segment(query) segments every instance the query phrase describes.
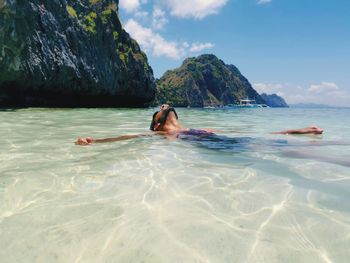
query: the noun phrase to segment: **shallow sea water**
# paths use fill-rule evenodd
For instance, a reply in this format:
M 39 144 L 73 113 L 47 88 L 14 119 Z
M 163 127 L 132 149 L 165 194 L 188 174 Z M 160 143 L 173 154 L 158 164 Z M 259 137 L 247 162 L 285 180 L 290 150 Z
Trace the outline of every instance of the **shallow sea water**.
M 192 128 L 214 128 L 220 130 L 220 140 L 171 140 L 158 136 L 87 146 L 76 146 L 72 143 L 77 137 L 88 136 L 102 138 L 128 134 L 147 133 L 151 117 L 155 109 L 24 109 L 0 112 L 0 231 L 0 262 L 348 262 L 350 257 L 350 109 L 260 109 L 234 110 L 178 109 L 179 119 L 184 126 Z M 295 136 L 271 135 L 272 131 L 303 127 L 316 124 L 326 129 L 323 136 Z

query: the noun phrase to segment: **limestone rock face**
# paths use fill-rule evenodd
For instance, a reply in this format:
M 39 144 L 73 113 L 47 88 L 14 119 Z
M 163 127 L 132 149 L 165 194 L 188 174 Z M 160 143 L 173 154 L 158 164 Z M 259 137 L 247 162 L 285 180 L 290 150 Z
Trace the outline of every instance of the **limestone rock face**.
M 65 107 L 134 106 L 146 106 L 154 97 L 156 89 L 152 70 L 148 63 L 146 55 L 141 51 L 139 45 L 123 29 L 118 16 L 118 0 L 0 0 L 0 106 L 61 106 Z
M 257 103 L 266 103 L 259 94 L 254 90 L 249 82 L 234 65 L 226 65 L 224 62 L 213 55 L 202 55 L 196 58 L 189 58 L 185 60 L 180 68 L 171 71 L 167 71 L 157 82 L 157 93 L 156 98 L 153 104 L 169 103 L 174 106 L 186 107 L 188 106 L 192 107 L 215 106 L 239 103 L 239 100 L 248 98 L 256 100 Z

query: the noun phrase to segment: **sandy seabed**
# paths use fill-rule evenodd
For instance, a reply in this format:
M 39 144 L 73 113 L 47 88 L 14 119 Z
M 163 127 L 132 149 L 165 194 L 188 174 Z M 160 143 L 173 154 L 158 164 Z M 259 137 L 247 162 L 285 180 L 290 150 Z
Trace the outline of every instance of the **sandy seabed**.
M 79 136 L 107 137 L 146 132 L 154 109 L 102 109 L 60 110 L 29 109 L 10 112 L 0 112 L 0 135 L 3 139 L 0 155 L 0 262 L 348 262 L 350 255 L 350 169 L 347 160 L 349 149 L 347 138 L 350 128 L 341 126 L 349 122 L 349 110 L 344 109 L 334 114 L 332 109 L 304 112 L 297 109 L 265 109 L 253 111 L 224 111 L 181 109 L 178 112 L 182 123 L 191 128 L 214 127 L 223 131 L 223 136 L 238 138 L 253 138 L 252 142 L 232 148 L 226 140 L 213 147 L 213 142 L 201 143 L 185 140 L 170 140 L 159 137 L 143 138 L 115 143 L 79 147 L 71 143 Z M 269 134 L 270 131 L 307 126 L 311 119 L 326 130 L 323 137 L 289 137 Z M 288 126 L 285 121 L 286 113 L 289 117 Z

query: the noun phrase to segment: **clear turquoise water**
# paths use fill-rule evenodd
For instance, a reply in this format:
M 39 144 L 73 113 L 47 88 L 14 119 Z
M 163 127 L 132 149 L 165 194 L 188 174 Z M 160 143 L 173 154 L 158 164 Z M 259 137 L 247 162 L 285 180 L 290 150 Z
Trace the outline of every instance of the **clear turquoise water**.
M 350 255 L 350 109 L 284 109 L 220 110 L 178 109 L 180 120 L 184 126 L 192 128 L 213 128 L 221 130 L 221 134 L 231 138 L 247 138 L 238 144 L 229 139 L 215 142 L 192 142 L 184 140 L 171 140 L 160 137 L 141 138 L 128 141 L 87 146 L 76 146 L 72 143 L 77 137 L 86 136 L 102 138 L 128 134 L 147 133 L 153 109 L 25 109 L 13 111 L 0 111 L 0 243 L 0 262 L 348 262 Z M 273 135 L 268 132 L 301 127 L 316 124 L 326 129 L 323 136 L 293 136 Z

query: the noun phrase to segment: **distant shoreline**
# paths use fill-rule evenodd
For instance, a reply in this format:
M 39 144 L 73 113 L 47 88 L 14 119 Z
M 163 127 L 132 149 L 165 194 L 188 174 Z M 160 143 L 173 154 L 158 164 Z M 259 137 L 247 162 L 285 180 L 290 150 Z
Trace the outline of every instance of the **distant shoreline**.
M 148 109 L 157 108 L 158 106 L 136 107 L 107 107 L 109 106 L 103 107 L 42 107 L 38 106 L 28 107 L 6 107 L 0 106 L 0 111 L 13 111 L 27 109 L 41 109 L 56 110 L 67 109 L 65 110 L 74 109 Z M 312 107 L 304 106 L 306 107 L 300 106 L 296 106 L 290 105 L 290 107 L 268 107 L 268 109 L 350 109 L 350 107 L 345 107 L 325 106 L 318 106 Z M 196 109 L 217 110 L 236 110 L 241 108 L 228 108 L 220 107 L 215 108 L 195 107 L 187 107 L 175 106 L 176 108 L 185 109 Z M 242 108 L 243 109 L 263 109 L 261 108 Z

